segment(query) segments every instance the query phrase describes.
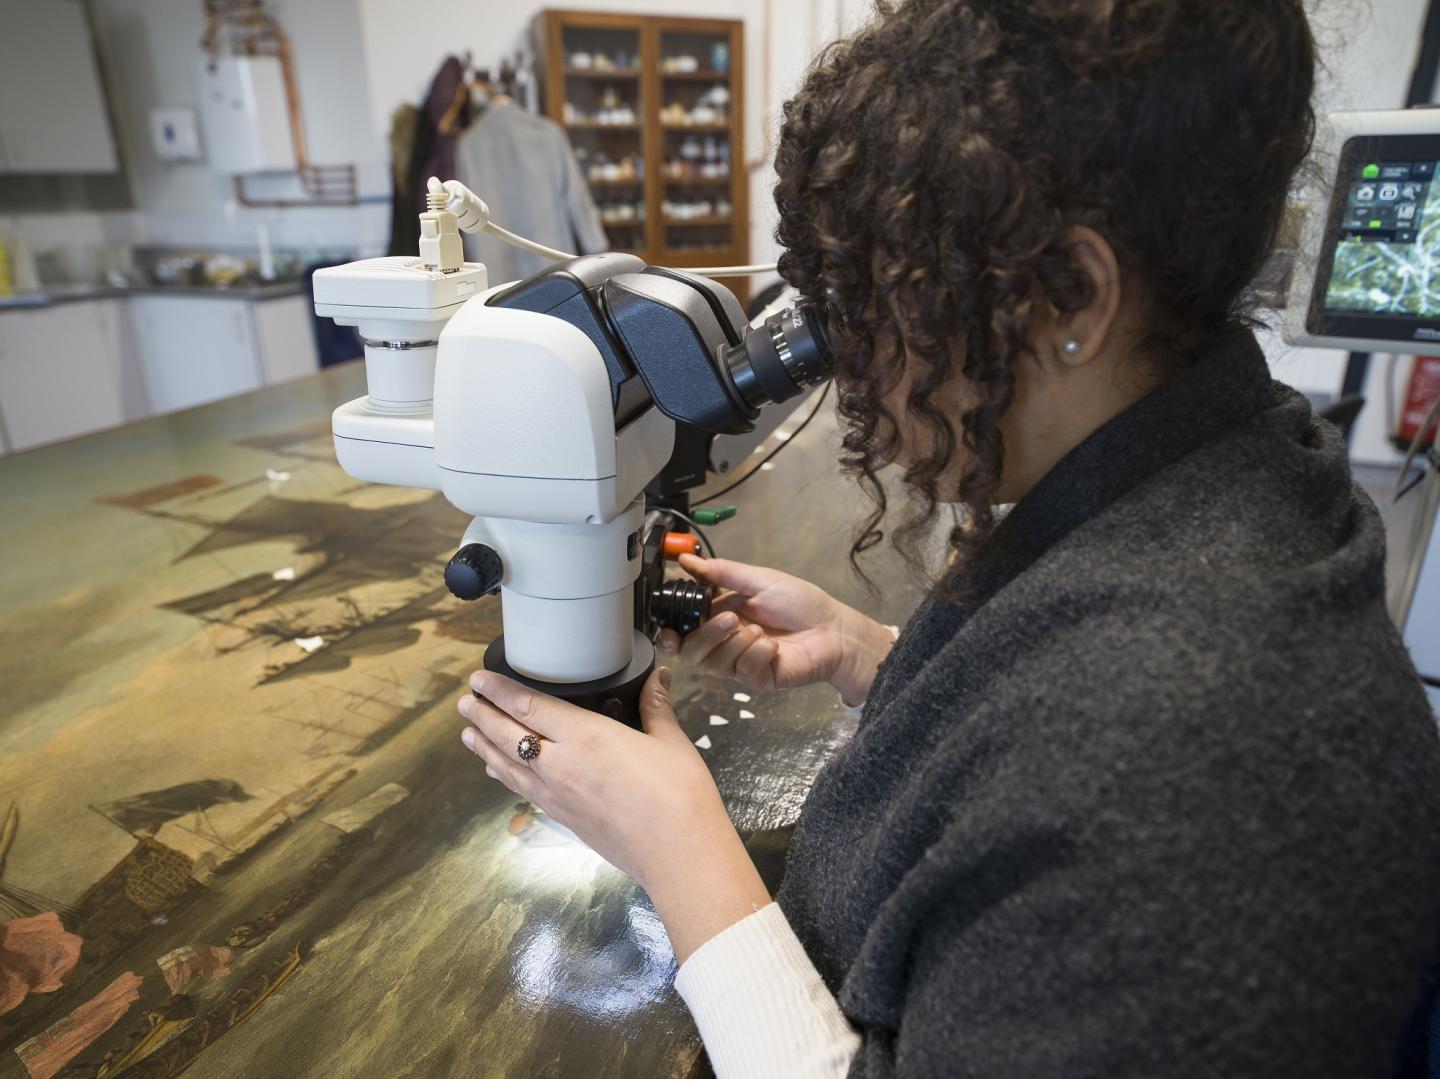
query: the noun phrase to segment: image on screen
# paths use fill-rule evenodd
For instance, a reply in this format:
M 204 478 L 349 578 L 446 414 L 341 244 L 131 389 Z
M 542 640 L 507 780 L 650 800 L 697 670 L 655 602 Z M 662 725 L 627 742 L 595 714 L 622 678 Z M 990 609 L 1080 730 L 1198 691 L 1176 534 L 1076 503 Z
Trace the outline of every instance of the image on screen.
M 1341 176 L 1337 199 L 1343 194 L 1345 200 L 1334 247 L 1332 268 L 1322 306 L 1328 311 L 1379 317 L 1424 318 L 1440 317 L 1440 184 L 1435 183 L 1436 161 L 1358 160 L 1347 161 L 1346 176 Z

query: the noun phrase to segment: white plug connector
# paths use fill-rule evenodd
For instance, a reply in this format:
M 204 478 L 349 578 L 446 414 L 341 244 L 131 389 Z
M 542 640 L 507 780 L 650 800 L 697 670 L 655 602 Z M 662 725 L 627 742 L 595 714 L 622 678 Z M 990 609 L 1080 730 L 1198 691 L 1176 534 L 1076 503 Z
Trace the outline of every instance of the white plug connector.
M 444 209 L 456 215 L 459 229 L 472 233 L 485 230 L 490 222 L 490 211 L 482 199 L 458 180 L 441 181 L 432 175 L 427 184 L 427 197 L 431 199 L 444 198 Z
M 450 273 L 459 270 L 464 262 L 463 244 L 459 232 L 459 220 L 456 214 L 445 208 L 448 200 L 444 193 L 427 192 L 427 211 L 419 216 L 420 223 L 419 256 L 422 263 L 427 269 Z

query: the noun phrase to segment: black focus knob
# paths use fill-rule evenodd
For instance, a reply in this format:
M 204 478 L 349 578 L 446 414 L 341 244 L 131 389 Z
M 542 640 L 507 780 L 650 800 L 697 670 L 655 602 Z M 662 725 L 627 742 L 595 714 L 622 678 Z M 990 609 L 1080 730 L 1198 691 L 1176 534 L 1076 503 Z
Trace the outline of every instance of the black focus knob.
M 463 600 L 475 600 L 499 591 L 503 575 L 503 564 L 499 554 L 493 549 L 480 543 L 471 543 L 461 548 L 448 563 L 444 572 L 445 581 L 452 594 Z
M 662 583 L 661 587 L 651 595 L 650 616 L 654 630 L 673 629 L 682 636 L 688 635 L 710 616 L 713 593 L 712 586 L 681 579 L 672 579 Z

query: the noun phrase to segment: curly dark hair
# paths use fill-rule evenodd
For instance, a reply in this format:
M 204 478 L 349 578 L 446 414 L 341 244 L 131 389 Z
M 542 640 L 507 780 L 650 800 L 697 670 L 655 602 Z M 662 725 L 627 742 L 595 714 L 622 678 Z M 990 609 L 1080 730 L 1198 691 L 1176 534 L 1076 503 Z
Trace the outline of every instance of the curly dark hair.
M 776 161 L 781 275 L 827 314 L 835 349 L 846 466 L 876 503 L 852 547 L 852 561 L 882 540 L 887 499 L 876 472 L 897 449 L 898 424 L 883 399 L 911 376 L 905 407 L 930 447 L 903 475 L 915 499 L 895 539 L 912 559 L 941 502 L 959 502 L 969 523 L 951 530 L 950 545 L 964 555 L 984 541 L 1005 456 L 999 423 L 1013 399 L 1016 365 L 1040 314 L 1083 309 L 1093 289 L 1067 252 L 1067 230 L 1086 225 L 1105 237 L 1121 264 L 1123 287 L 1140 289 L 1151 331 L 1136 353 L 1162 376 L 1203 357 L 1207 344 L 1235 324 L 1253 324 L 1250 289 L 1274 243 L 1295 173 L 1311 148 L 1316 48 L 1301 0 L 913 0 L 893 5 L 880 0 L 871 24 L 824 50 L 786 106 Z M 959 374 L 969 384 L 959 426 L 935 400 L 937 390 Z M 971 457 L 955 490 L 939 488 L 961 442 Z

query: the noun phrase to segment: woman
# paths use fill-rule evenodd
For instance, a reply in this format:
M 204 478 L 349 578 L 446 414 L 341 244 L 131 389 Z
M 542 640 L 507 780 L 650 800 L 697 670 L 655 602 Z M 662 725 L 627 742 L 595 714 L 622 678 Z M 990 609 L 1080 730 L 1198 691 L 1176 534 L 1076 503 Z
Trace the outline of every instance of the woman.
M 687 570 L 733 593 L 694 635 L 661 648 L 710 672 L 768 689 L 828 680 L 864 712 L 856 736 L 820 774 L 799 820 L 778 905 L 771 903 L 701 761 L 669 710 L 664 669 L 648 685 L 644 735 L 477 672 L 464 739 L 501 781 L 560 820 L 648 889 L 681 962 L 677 980 L 720 1075 L 1383 1076 L 1412 1067 L 1432 987 L 1440 896 L 1440 741 L 1419 683 L 1382 604 L 1384 542 L 1377 511 L 1349 479 L 1344 442 L 1298 395 L 1271 381 L 1245 316 L 1246 287 L 1263 265 L 1311 136 L 1314 46 L 1300 0 L 910 0 L 824 53 L 787 109 L 777 163 L 783 275 L 826 313 L 837 351 L 848 466 L 870 483 L 890 463 L 916 494 L 913 535 L 946 503 L 964 509 L 951 568 L 898 637 L 804 582 L 755 567 L 690 559 Z M 881 538 L 883 497 L 856 550 Z

